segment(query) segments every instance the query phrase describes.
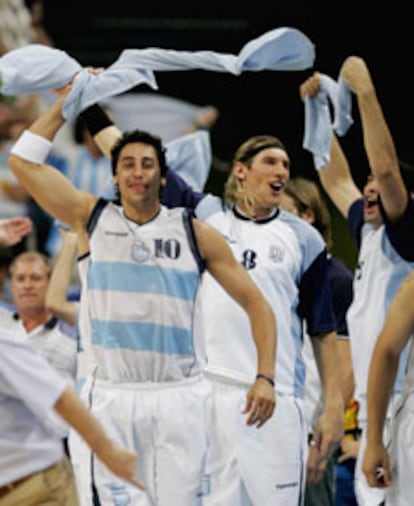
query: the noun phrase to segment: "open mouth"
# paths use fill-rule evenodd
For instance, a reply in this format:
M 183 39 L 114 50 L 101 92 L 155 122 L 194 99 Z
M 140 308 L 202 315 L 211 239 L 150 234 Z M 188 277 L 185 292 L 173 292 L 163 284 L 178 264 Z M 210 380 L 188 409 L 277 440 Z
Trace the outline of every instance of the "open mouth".
M 365 205 L 366 205 L 367 208 L 370 208 L 375 206 L 379 204 L 378 200 L 373 200 L 369 201 L 367 200 Z
M 283 184 L 279 182 L 274 182 L 276 183 L 271 183 L 270 186 L 274 191 L 280 191 L 282 190 L 284 185 Z

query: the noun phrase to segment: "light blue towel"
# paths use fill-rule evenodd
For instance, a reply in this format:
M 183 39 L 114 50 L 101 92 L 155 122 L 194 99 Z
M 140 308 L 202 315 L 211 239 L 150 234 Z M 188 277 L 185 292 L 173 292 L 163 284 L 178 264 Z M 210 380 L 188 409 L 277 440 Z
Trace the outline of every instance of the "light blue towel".
M 348 130 L 353 123 L 351 112 L 352 106 L 352 98 L 351 91 L 349 87 L 341 76 L 337 82 L 327 75 L 321 74 L 320 79 L 320 91 L 316 97 L 307 97 L 305 100 L 305 123 L 303 147 L 313 154 L 314 165 L 317 171 L 323 169 L 330 160 L 330 150 L 334 131 L 341 136 L 345 135 Z M 334 119 L 332 120 L 331 107 L 333 110 Z
M 131 67 L 118 67 L 112 65 L 97 75 L 93 75 L 85 68 L 78 73 L 74 81 L 73 86 L 63 105 L 62 112 L 64 118 L 68 120 L 74 118 L 83 110 L 93 104 L 101 101 L 111 96 L 118 95 L 141 84 L 145 84 L 154 89 L 158 88 L 152 71 Z
M 6 95 L 15 95 L 26 94 L 64 86 L 76 75 L 72 89 L 63 106 L 64 119 L 72 119 L 91 104 L 126 91 L 140 84 L 146 84 L 154 89 L 158 88 L 152 71 L 169 71 L 199 69 L 220 72 L 228 72 L 238 75 L 244 71 L 279 70 L 303 70 L 312 66 L 315 56 L 314 45 L 303 33 L 293 28 L 278 28 L 268 32 L 246 44 L 237 56 L 209 51 L 200 51 L 192 52 L 153 48 L 124 50 L 116 61 L 98 75 L 93 75 L 85 68 L 81 68 L 79 64 L 63 51 L 45 46 L 35 44 L 12 50 L 0 59 L 1 92 Z
M 39 44 L 33 44 L 12 50 L 7 53 L 0 58 L 1 93 L 5 95 L 21 95 L 40 92 L 47 89 L 64 87 L 82 68 L 78 62 L 72 58 L 64 51 Z
M 153 48 L 124 50 L 114 65 L 118 66 L 122 65 L 150 69 L 156 71 L 174 71 L 198 69 L 220 72 L 226 72 L 238 75 L 245 71 L 278 70 L 282 71 L 303 70 L 312 66 L 315 58 L 314 45 L 303 33 L 293 28 L 279 28 L 267 32 L 249 42 L 243 47 L 238 56 L 210 51 L 181 51 Z
M 209 131 L 199 130 L 195 132 L 170 141 L 166 145 L 166 158 L 168 167 L 176 172 L 196 191 L 202 191 L 208 179 L 212 161 L 212 154 Z

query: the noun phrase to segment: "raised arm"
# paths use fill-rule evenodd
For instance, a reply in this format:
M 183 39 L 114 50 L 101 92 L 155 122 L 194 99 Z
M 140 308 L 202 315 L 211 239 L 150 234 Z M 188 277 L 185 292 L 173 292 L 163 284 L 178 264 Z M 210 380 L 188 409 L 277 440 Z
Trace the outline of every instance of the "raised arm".
M 93 207 L 97 199 L 93 195 L 78 190 L 72 184 L 61 172 L 49 165 L 45 161 L 52 145 L 52 140 L 64 122 L 62 114 L 62 105 L 65 98 L 63 94 L 22 134 L 14 146 L 8 160 L 9 165 L 17 177 L 37 203 L 50 214 L 59 220 L 67 224 L 75 230 L 84 229 L 88 220 Z
M 384 325 L 374 347 L 369 369 L 367 399 L 367 444 L 363 461 L 363 470 L 370 486 L 381 487 L 388 486 L 392 479 L 389 457 L 383 441 L 383 431 L 387 409 L 396 377 L 400 355 L 414 330 L 414 313 L 412 309 L 412 303 L 414 296 L 414 272 L 410 272 L 401 285 L 389 308 Z M 380 466 L 384 469 L 384 475 L 383 482 L 378 480 L 377 471 Z
M 321 169 L 317 171 L 318 176 L 325 191 L 342 215 L 346 218 L 350 207 L 354 201 L 362 197 L 362 194 L 354 182 L 349 165 L 341 146 L 334 133 L 331 146 L 330 155 L 330 161 Z M 300 95 L 303 101 L 309 99 L 316 97 L 320 90 L 320 74 L 316 72 L 300 85 Z
M 98 104 L 94 104 L 83 111 L 80 115 L 95 142 L 107 158 L 111 160 L 111 148 L 122 134 L 121 130 L 116 126 L 102 107 Z
M 78 316 L 78 309 L 75 303 L 67 300 L 67 296 L 72 276 L 73 267 L 76 260 L 77 248 L 77 234 L 71 231 L 60 230 L 62 237 L 62 242 L 54 264 L 47 290 L 45 304 L 48 310 L 52 312 L 56 317 L 65 321 L 71 325 L 76 325 Z
M 382 202 L 385 210 L 391 220 L 396 220 L 402 216 L 407 206 L 408 200 L 408 194 L 401 175 L 398 158 L 394 142 L 385 119 L 368 67 L 363 59 L 352 55 L 344 61 L 341 70 L 341 75 L 356 95 L 362 124 L 365 149 L 372 173 L 377 179 Z
M 321 183 L 324 189 L 336 207 L 345 218 L 348 216 L 349 209 L 355 200 L 362 198 L 362 194 L 356 185 L 352 177 L 350 167 L 338 140 L 334 134 L 333 136 L 330 154 L 330 162 L 322 169 L 317 172 Z
M 206 223 L 195 220 L 194 225 L 201 252 L 205 258 L 208 271 L 227 292 L 246 312 L 250 320 L 253 337 L 257 348 L 258 364 L 257 369 L 258 377 L 248 392 L 247 401 L 244 412 L 248 414 L 247 423 L 259 427 L 272 416 L 275 406 L 275 394 L 274 385 L 276 353 L 276 325 L 275 316 L 266 298 L 242 266 L 238 263 L 224 238 L 214 229 Z

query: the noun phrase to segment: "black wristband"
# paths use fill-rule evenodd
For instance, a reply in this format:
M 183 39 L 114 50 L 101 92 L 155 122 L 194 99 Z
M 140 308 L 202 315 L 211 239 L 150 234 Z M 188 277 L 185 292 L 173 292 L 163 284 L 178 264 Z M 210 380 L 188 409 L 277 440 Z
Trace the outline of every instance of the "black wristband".
M 113 121 L 109 118 L 105 112 L 99 104 L 94 104 L 86 109 L 80 113 L 80 115 L 84 122 L 91 135 L 94 136 L 101 131 L 106 128 L 113 125 Z
M 256 375 L 256 379 L 262 378 L 263 379 L 267 381 L 268 381 L 274 388 L 275 384 L 274 380 L 270 377 L 264 374 L 260 374 L 260 373 Z

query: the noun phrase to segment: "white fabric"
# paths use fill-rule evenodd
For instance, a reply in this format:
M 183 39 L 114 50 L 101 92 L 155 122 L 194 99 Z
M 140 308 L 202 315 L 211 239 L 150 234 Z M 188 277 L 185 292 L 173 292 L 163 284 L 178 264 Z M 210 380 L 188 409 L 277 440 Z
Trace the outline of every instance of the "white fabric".
M 220 380 L 215 376 L 205 375 L 212 387 L 212 416 L 209 426 L 209 439 L 215 443 L 207 454 L 204 506 L 276 506 L 299 505 L 302 496 L 307 433 L 304 421 L 304 414 L 302 402 L 292 396 L 277 395 L 276 410 L 272 417 L 259 429 L 247 425 L 245 416 L 241 415 L 246 402 L 247 387 Z
M 48 328 L 43 325 L 39 325 L 28 333 L 20 319 L 14 317 L 14 311 L 0 306 L 0 319 L 3 328 L 24 339 L 37 350 L 69 385 L 75 388 L 76 385 L 77 351 L 76 339 L 62 332 L 56 324 L 53 328 Z M 67 437 L 69 429 L 68 424 L 56 413 L 52 410 L 48 421 L 50 425 L 61 438 Z
M 390 442 L 387 447 L 390 459 L 392 485 L 386 489 L 386 502 L 387 506 L 411 506 L 414 495 L 414 483 L 413 479 L 414 465 L 414 355 L 414 340 L 412 336 L 409 342 L 409 351 L 403 391 L 398 397 L 393 406 L 389 432 L 390 434 Z
M 109 202 L 99 215 L 95 214 L 95 227 L 89 237 L 91 260 L 88 272 L 88 300 L 92 329 L 93 350 L 100 378 L 120 382 L 174 381 L 199 374 L 200 364 L 197 336 L 193 334 L 193 308 L 201 276 L 199 258 L 193 236 L 190 232 L 190 218 L 183 208 L 168 209 L 162 205 L 157 216 L 147 223 L 139 225 L 127 219 L 121 207 Z M 179 256 L 176 250 L 179 245 Z
M 61 440 L 45 421 L 54 412 L 53 407 L 56 401 L 66 386 L 66 381 L 59 376 L 36 350 L 19 336 L 1 328 L 0 335 L 0 486 L 51 466 L 63 458 L 63 446 Z
M 397 291 L 402 281 L 412 270 L 414 264 L 403 260 L 393 248 L 386 233 L 384 224 L 377 228 L 365 222 L 362 228 L 361 239 L 361 245 L 358 257 L 358 267 L 353 280 L 353 300 L 347 312 L 347 322 L 350 339 L 352 361 L 355 381 L 355 397 L 359 403 L 358 422 L 366 421 L 366 398 L 369 367 L 373 349 L 384 322 L 389 306 Z M 393 389 L 394 394 L 402 391 L 407 353 L 405 350 L 400 359 L 398 373 Z
M 207 196 L 196 209 L 197 216 L 220 231 L 229 244 L 235 256 L 244 266 L 253 280 L 260 288 L 276 312 L 278 342 L 276 364 L 277 392 L 303 397 L 304 391 L 305 368 L 302 355 L 302 323 L 297 310 L 299 295 L 298 281 L 310 267 L 316 257 L 324 252 L 325 244 L 316 229 L 303 220 L 289 213 L 281 212 L 276 219 L 263 223 L 237 218 L 231 210 L 223 210 L 220 199 L 211 198 L 211 207 L 208 211 Z M 198 310 L 204 324 L 202 330 L 206 343 L 208 359 L 206 370 L 212 374 L 234 379 L 249 386 L 257 373 L 257 354 L 248 317 L 238 304 L 228 295 L 209 273 L 204 273 L 201 284 Z
M 369 486 L 362 469 L 362 464 L 366 446 L 366 423 L 363 421 L 359 423 L 359 427 L 362 431 L 357 459 L 356 460 L 354 476 L 354 487 L 355 493 L 359 506 L 380 506 L 385 497 L 385 490 L 383 489 Z M 384 441 L 387 441 L 389 436 L 389 418 L 387 418 L 384 428 Z
M 91 412 L 99 419 L 109 436 L 121 445 L 135 448 L 139 456 L 137 473 L 146 485 L 147 494 L 111 474 L 98 460 L 94 459 L 93 471 L 101 506 L 113 506 L 117 504 L 130 504 L 136 506 L 192 506 L 200 504 L 203 491 L 203 474 L 207 448 L 207 425 L 210 397 L 210 389 L 203 378 L 199 377 L 175 383 L 150 383 L 113 385 L 97 380 L 89 395 L 91 402 Z M 86 485 L 87 489 L 81 492 L 81 497 L 88 497 L 90 485 L 86 479 L 81 486 Z M 90 456 L 85 465 L 90 465 Z
M 410 394 L 401 400 L 394 412 L 390 432 L 390 442 L 389 449 L 392 478 L 392 484 L 386 491 L 386 506 L 411 506 L 413 502 L 414 492 L 414 482 L 413 478 L 414 466 L 414 396 L 412 391 Z
M 28 332 L 19 318 L 15 318 L 12 310 L 0 307 L 0 318 L 2 327 L 16 335 L 19 335 L 24 338 L 40 352 L 41 354 L 70 385 L 74 387 L 76 379 L 76 338 L 62 332 L 58 324 L 49 329 L 44 325 L 40 325 Z
M 43 137 L 28 130 L 25 130 L 15 143 L 11 150 L 11 154 L 17 155 L 30 162 L 38 164 L 43 164 L 48 156 L 52 146 L 52 142 Z

